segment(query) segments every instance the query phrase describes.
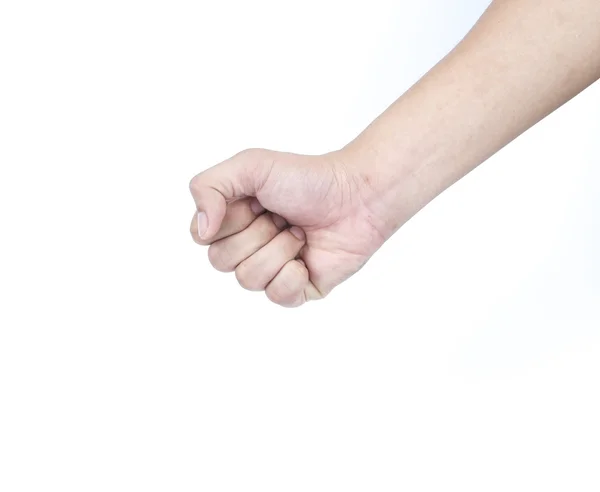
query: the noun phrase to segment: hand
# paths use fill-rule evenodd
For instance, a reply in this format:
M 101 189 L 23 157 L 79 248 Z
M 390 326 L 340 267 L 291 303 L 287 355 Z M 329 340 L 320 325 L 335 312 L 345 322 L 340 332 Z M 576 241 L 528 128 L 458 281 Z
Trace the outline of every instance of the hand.
M 197 243 L 210 246 L 208 253 L 211 264 L 219 271 L 228 272 L 234 271 L 240 284 L 248 290 L 264 290 L 271 301 L 284 306 L 295 307 L 307 301 L 323 298 L 336 286 L 358 271 L 391 234 L 384 231 L 383 222 L 373 216 L 370 205 L 376 196 L 364 176 L 338 153 L 315 156 L 306 156 L 251 148 L 197 175 L 189 185 L 198 210 L 191 224 L 191 233 Z

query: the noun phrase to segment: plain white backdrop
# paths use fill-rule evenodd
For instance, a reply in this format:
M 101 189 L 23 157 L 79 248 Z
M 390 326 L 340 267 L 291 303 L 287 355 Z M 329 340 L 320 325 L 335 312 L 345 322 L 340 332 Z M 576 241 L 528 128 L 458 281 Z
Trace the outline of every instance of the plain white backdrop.
M 485 0 L 244 2 L 152 1 L 54 2 L 6 0 L 0 12 L 0 491 L 21 491 L 447 491 L 600 490 L 600 152 L 600 86 L 595 85 L 514 142 L 428 206 L 387 243 L 365 268 L 325 300 L 291 311 L 270 304 L 263 295 L 242 290 L 233 277 L 211 270 L 205 250 L 192 242 L 188 230 L 194 209 L 187 185 L 194 174 L 246 147 L 264 147 L 304 153 L 320 153 L 342 147 L 454 46 L 490 3 Z

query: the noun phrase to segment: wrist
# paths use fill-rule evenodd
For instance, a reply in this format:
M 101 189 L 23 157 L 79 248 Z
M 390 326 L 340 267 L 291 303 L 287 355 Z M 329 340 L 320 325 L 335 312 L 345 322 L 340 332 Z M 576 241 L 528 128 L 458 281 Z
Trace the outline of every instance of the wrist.
M 348 174 L 356 185 L 361 204 L 366 210 L 377 229 L 387 239 L 436 196 L 447 186 L 444 177 L 439 173 L 434 172 L 434 167 L 430 165 L 433 157 L 427 157 L 411 150 L 409 146 L 399 149 L 393 149 L 380 139 L 371 139 L 362 135 L 337 152 Z

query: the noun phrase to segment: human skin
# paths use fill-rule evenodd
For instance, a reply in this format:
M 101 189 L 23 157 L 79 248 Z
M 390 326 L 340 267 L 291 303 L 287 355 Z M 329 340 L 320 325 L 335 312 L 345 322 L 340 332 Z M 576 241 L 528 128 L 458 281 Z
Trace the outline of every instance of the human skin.
M 191 224 L 192 237 L 200 245 L 209 245 L 208 258 L 217 271 L 234 272 L 240 284 L 248 290 L 264 290 L 271 301 L 290 308 L 327 296 L 332 289 L 358 271 L 387 239 L 431 200 L 536 123 L 600 78 L 600 0 L 495 0 L 464 39 L 448 55 L 345 147 L 317 157 L 257 149 L 247 149 L 193 177 L 190 187 L 197 209 Z

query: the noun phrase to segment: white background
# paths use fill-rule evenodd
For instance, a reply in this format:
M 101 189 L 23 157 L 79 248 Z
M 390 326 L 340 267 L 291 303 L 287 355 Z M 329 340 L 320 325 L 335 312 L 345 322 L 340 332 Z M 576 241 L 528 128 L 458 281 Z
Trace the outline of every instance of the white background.
M 194 174 L 248 146 L 315 154 L 338 148 L 350 140 L 459 41 L 489 3 L 485 0 L 362 2 L 108 1 L 98 2 L 5 0 L 0 7 L 0 485 L 1 491 L 462 491 L 600 490 L 600 144 L 600 86 L 595 85 L 516 141 L 423 210 L 382 248 L 366 267 L 325 300 L 291 311 L 270 304 L 262 294 L 245 292 L 231 276 L 211 270 L 204 250 L 193 243 L 187 230 L 194 210 L 187 183 Z

